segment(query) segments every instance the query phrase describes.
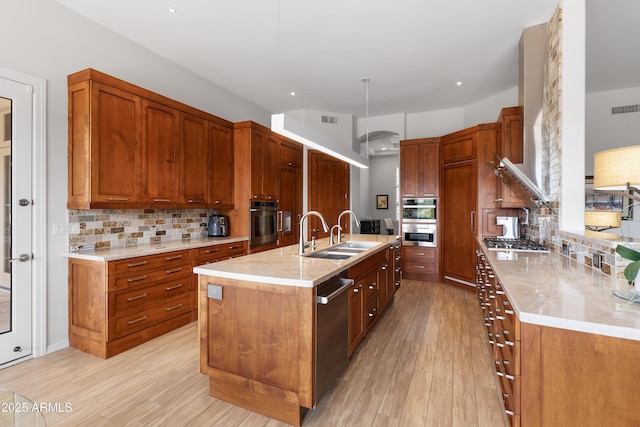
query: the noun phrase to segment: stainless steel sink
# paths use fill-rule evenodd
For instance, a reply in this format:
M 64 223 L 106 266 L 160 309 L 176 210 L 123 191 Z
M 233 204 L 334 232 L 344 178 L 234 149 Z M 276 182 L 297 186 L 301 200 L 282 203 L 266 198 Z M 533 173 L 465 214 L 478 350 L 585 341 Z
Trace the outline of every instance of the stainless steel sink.
M 328 250 L 318 250 L 320 251 L 315 251 L 307 253 L 301 256 L 312 258 L 332 259 L 336 260 L 343 259 L 347 259 L 353 257 L 361 252 L 351 252 Z
M 379 244 L 378 242 L 371 242 L 349 241 L 325 249 L 306 253 L 302 256 L 313 258 L 332 259 L 347 259 L 363 252 Z

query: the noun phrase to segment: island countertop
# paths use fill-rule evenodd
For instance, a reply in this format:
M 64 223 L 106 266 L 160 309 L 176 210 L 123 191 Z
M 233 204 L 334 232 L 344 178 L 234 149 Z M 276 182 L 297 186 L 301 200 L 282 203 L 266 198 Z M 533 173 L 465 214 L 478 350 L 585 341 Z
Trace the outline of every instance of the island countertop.
M 389 243 L 398 239 L 398 236 L 382 235 L 354 234 L 345 236 L 344 241 L 361 241 L 376 242 L 380 244 L 350 258 L 338 260 L 306 257 L 298 255 L 298 245 L 293 245 L 223 261 L 203 265 L 194 268 L 193 272 L 197 274 L 224 278 L 273 284 L 303 287 L 313 287 L 367 258 L 373 254 L 387 248 Z M 329 238 L 317 241 L 317 251 L 329 246 Z
M 640 340 L 640 304 L 630 303 L 613 295 L 613 290 L 630 288 L 626 280 L 607 276 L 554 251 L 546 254 L 488 250 L 484 242 L 480 243 L 487 260 L 493 269 L 521 322 L 635 340 Z

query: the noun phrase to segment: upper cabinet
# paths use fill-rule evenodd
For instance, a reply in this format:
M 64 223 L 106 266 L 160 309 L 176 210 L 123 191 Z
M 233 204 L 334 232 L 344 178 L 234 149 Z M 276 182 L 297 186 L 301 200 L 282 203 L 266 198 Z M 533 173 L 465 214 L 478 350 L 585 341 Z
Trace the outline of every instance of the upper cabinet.
M 405 140 L 400 142 L 400 169 L 401 193 L 402 197 L 437 197 L 439 192 L 439 164 L 440 138 L 424 138 L 426 139 Z
M 68 168 L 68 208 L 89 208 L 95 205 L 108 206 L 114 202 L 124 207 L 141 202 L 141 184 L 140 180 L 141 160 L 141 99 L 129 93 L 107 85 L 85 79 L 69 85 Z
M 252 199 L 274 201 L 278 200 L 278 139 L 269 131 L 264 131 L 255 127 L 251 132 L 251 195 Z
M 233 184 L 232 123 L 157 94 L 91 69 L 87 69 L 68 76 L 69 139 L 68 144 L 68 209 L 121 208 L 233 207 Z M 213 127 L 221 132 L 209 131 Z
M 507 157 L 513 164 L 523 163 L 523 138 L 522 111 L 521 107 L 511 107 L 502 109 L 497 122 L 497 153 L 500 158 Z M 509 181 L 508 183 L 498 178 L 496 192 L 496 206 L 503 208 L 514 208 L 526 206 L 529 204 L 527 196 L 515 184 L 512 188 Z

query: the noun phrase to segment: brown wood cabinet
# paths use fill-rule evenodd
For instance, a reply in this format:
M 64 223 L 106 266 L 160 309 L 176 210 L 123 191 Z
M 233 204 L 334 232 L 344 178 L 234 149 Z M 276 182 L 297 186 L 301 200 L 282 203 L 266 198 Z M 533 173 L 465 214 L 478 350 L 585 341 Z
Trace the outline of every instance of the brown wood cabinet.
M 439 252 L 437 248 L 417 246 L 410 246 L 404 245 L 402 248 L 402 274 L 404 278 L 414 280 L 435 281 L 439 281 Z
M 440 138 L 423 138 L 425 139 L 406 140 L 400 141 L 400 167 L 401 195 L 406 198 L 411 197 L 417 198 L 422 197 L 437 197 L 439 193 Z
M 510 107 L 502 109 L 497 122 L 497 132 L 496 153 L 501 158 L 506 157 L 515 164 L 522 163 L 524 159 L 523 152 L 523 138 L 522 111 L 521 107 Z M 508 180 L 504 181 L 500 179 L 496 179 L 496 206 L 504 208 L 517 208 L 526 206 L 530 203 L 525 193 L 514 183 Z
M 234 141 L 234 133 L 231 127 L 221 125 L 217 123 L 209 123 L 209 149 L 211 153 L 211 164 L 210 171 L 211 177 L 209 191 L 209 205 L 218 208 L 233 208 L 234 204 Z
M 308 156 L 308 210 L 314 210 L 322 213 L 329 227 L 336 223 L 339 215 L 350 207 L 350 167 L 347 163 L 316 150 L 310 150 Z M 323 231 L 320 220 L 314 216 L 309 216 L 308 221 L 308 228 L 311 232 L 306 235 L 310 239 L 312 235 L 318 238 L 328 237 L 329 233 Z M 342 233 L 349 233 L 348 224 L 349 218 L 345 218 L 347 222 L 343 227 Z
M 70 346 L 102 358 L 108 358 L 192 321 L 197 317 L 197 308 L 193 305 L 196 300 L 196 289 L 197 277 L 192 272 L 193 266 L 246 254 L 246 241 L 236 243 L 215 245 L 189 250 L 185 250 L 104 262 L 69 258 L 69 338 Z
M 303 179 L 302 175 L 303 163 L 303 148 L 301 144 L 281 138 L 279 141 L 279 156 L 280 160 L 279 175 L 279 216 L 278 220 L 279 238 L 278 240 L 279 246 L 285 246 L 297 243 L 299 239 L 299 222 L 302 215 L 303 206 L 302 193 Z
M 251 198 L 257 200 L 263 200 L 278 201 L 278 139 L 272 134 L 270 130 L 262 129 L 257 126 L 253 126 L 251 130 L 250 142 L 251 174 Z
M 210 150 L 206 123 L 214 124 L 221 129 L 232 129 L 232 123 L 92 69 L 87 69 L 68 76 L 68 118 L 69 122 L 68 161 L 68 195 L 67 208 L 73 209 L 114 208 L 232 207 L 234 201 L 227 196 L 224 203 L 210 204 L 213 179 L 218 176 L 224 176 L 226 188 L 233 185 L 233 157 L 226 156 L 227 164 L 216 163 L 216 170 L 212 170 L 216 152 Z M 228 140 L 224 151 L 229 154 L 233 141 Z
M 491 353 L 500 387 L 505 411 L 511 426 L 566 426 L 570 425 L 591 426 L 636 426 L 640 424 L 640 415 L 637 410 L 640 400 L 637 396 L 637 378 L 640 372 L 637 362 L 640 345 L 638 341 L 521 322 L 501 282 L 495 275 L 482 250 L 478 246 L 476 284 Z
M 388 275 L 387 276 L 389 249 L 378 252 L 348 270 L 348 277 L 353 279 L 354 283 L 349 290 L 349 354 L 350 357 L 375 323 L 382 312 L 389 302 L 386 298 Z M 382 292 L 383 293 L 384 305 L 380 301 Z

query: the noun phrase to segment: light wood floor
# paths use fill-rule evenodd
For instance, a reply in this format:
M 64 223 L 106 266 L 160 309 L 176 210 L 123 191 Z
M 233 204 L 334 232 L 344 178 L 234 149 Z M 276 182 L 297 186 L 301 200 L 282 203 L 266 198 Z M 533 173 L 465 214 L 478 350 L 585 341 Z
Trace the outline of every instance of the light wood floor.
M 499 401 L 496 380 L 475 293 L 447 285 L 404 280 L 394 302 L 387 310 L 354 355 L 345 376 L 305 420 L 304 426 L 506 426 Z M 280 423 L 208 396 L 208 378 L 198 372 L 197 351 L 197 326 L 195 322 L 107 360 L 103 360 L 70 348 L 0 370 L 0 387 L 18 392 L 37 403 L 71 405 L 70 411 L 47 412 L 46 419 L 48 426 L 183 426 L 284 426 Z

